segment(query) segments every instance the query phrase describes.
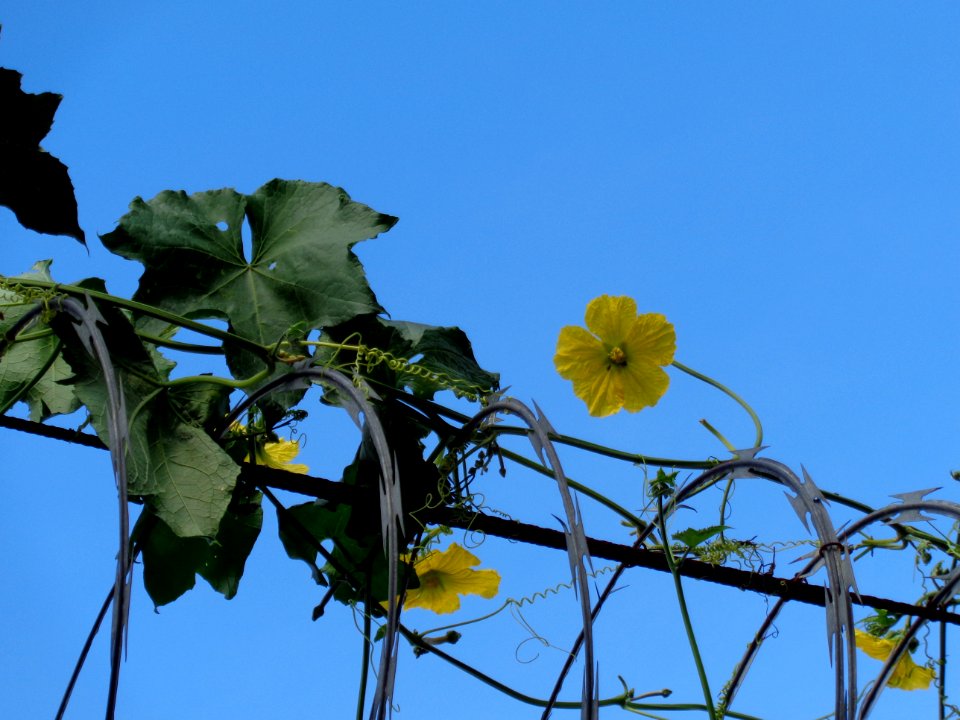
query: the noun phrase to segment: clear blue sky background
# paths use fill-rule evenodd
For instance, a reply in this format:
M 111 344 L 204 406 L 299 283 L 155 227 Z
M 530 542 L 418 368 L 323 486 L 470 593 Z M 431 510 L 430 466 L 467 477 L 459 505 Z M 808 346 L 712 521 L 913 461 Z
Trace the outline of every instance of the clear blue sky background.
M 8 211 L 0 210 L 1 274 L 23 273 L 36 259 L 52 258 L 58 280 L 103 276 L 117 295 L 134 292 L 140 267 L 106 253 L 95 234 L 109 232 L 132 198 L 174 188 L 192 192 L 229 186 L 248 193 L 274 177 L 327 181 L 401 222 L 385 236 L 356 247 L 379 299 L 395 318 L 465 328 L 481 360 L 522 400 L 536 399 L 559 431 L 650 455 L 700 458 L 724 451 L 696 422 L 705 416 L 739 446 L 752 442 L 751 423 L 723 396 L 677 372 L 661 404 L 640 414 L 592 420 L 551 364 L 559 327 L 581 323 L 586 302 L 602 293 L 633 295 L 643 311 L 664 312 L 678 329 L 678 359 L 730 385 L 748 399 L 764 419 L 769 456 L 808 470 L 820 485 L 880 506 L 891 493 L 943 485 L 939 498 L 960 499 L 948 470 L 958 467 L 957 300 L 960 222 L 960 7 L 952 3 L 362 3 L 139 3 L 32 0 L 3 7 L 0 64 L 24 72 L 25 90 L 66 96 L 45 147 L 69 164 L 90 246 L 22 231 Z M 305 567 L 284 558 L 270 513 L 237 598 L 228 603 L 204 585 L 156 614 L 137 577 L 119 718 L 353 718 L 361 642 L 349 611 L 338 606 L 314 624 L 309 615 L 320 596 Z M 4 506 L 0 523 L 1 717 L 51 718 L 90 623 L 112 580 L 115 548 L 115 494 L 105 454 L 2 432 Z M 618 674 L 639 691 L 674 688 L 673 701 L 701 700 L 666 578 L 636 571 L 598 623 L 601 695 L 619 692 Z M 760 656 L 735 708 L 770 718 L 815 718 L 832 710 L 822 612 L 792 607 Z M 579 620 L 570 592 L 523 611 L 530 624 L 559 649 L 541 646 L 508 614 L 466 630 L 458 651 L 482 669 L 532 695 L 545 696 Z M 539 717 L 429 657 L 416 659 L 403 648 L 396 696 L 401 718 Z M 764 600 L 724 588 L 691 588 L 692 609 L 715 691 L 719 690 L 763 615 Z M 567 579 L 566 557 L 489 539 L 475 552 L 504 575 L 502 598 L 526 596 Z M 740 484 L 731 521 L 741 538 L 804 539 L 804 531 L 779 490 Z M 559 503 L 544 479 L 513 471 L 482 481 L 489 506 L 555 528 Z M 348 422 L 316 406 L 303 456 L 316 474 L 335 477 L 351 455 Z M 570 473 L 635 509 L 643 505 L 643 470 L 565 452 Z M 108 644 L 101 636 L 75 695 L 71 719 L 102 715 Z M 880 557 L 865 568 L 861 590 L 913 601 L 918 592 L 908 563 L 882 573 Z M 887 692 L 878 718 L 933 716 L 934 693 Z M 590 534 L 623 538 L 615 520 L 584 505 Z M 719 496 L 686 520 L 696 526 L 714 523 Z M 471 599 L 459 619 L 480 615 L 498 603 Z M 443 623 L 422 610 L 407 617 L 420 630 Z M 861 657 L 864 682 L 880 665 Z M 579 695 L 577 673 L 565 696 Z

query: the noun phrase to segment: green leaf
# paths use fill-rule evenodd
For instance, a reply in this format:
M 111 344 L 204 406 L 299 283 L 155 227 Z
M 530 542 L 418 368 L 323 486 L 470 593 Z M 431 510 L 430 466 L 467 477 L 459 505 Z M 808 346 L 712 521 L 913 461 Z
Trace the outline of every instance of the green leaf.
M 133 537 L 141 551 L 144 565 L 144 584 L 156 606 L 168 604 L 195 586 L 195 575 L 200 574 L 214 589 L 230 600 L 236 595 L 247 559 L 259 535 L 262 523 L 261 493 L 254 491 L 237 491 L 221 523 L 215 539 L 180 537 L 148 507 L 144 509 L 133 532 Z
M 132 534 L 140 549 L 143 562 L 143 575 L 145 588 L 156 606 L 160 606 L 170 603 L 194 587 L 197 568 L 202 564 L 208 541 L 202 538 L 184 538 L 177 535 L 146 507 L 137 522 Z
M 59 356 L 60 348 L 59 338 L 52 334 L 44 337 L 13 343 L 0 358 L 0 409 L 19 399 L 28 403 L 31 420 L 41 421 L 57 414 L 68 414 L 76 410 L 80 404 L 72 389 L 63 382 L 71 377 L 70 366 Z M 0 335 L 4 334 L 27 312 L 40 300 L 30 299 L 12 290 L 0 288 Z M 46 280 L 52 280 L 49 270 L 51 260 L 37 262 L 30 271 L 16 277 Z M 46 324 L 40 322 L 26 332 L 35 333 L 48 329 Z
M 195 382 L 197 383 L 181 384 L 169 388 L 167 392 L 172 406 L 177 408 L 183 421 L 192 426 L 205 428 L 211 430 L 220 424 L 229 411 L 229 391 L 221 385 L 210 383 Z
M 723 525 L 717 525 L 699 529 L 689 528 L 681 532 L 671 535 L 672 539 L 682 542 L 687 548 L 692 549 L 718 535 L 729 528 L 729 526 Z
M 278 522 L 279 536 L 285 550 L 290 558 L 303 560 L 312 568 L 315 581 L 323 583 L 317 564 L 317 553 L 315 542 L 333 538 L 341 539 L 353 546 L 351 550 L 357 547 L 349 538 L 346 529 L 351 509 L 345 505 L 331 505 L 321 500 L 290 507 L 283 511 L 278 511 Z
M 497 389 L 500 375 L 485 371 L 477 363 L 470 343 L 465 333 L 458 327 L 439 327 L 410 322 L 394 321 L 383 321 L 386 326 L 394 328 L 408 345 L 407 358 L 415 358 L 413 365 L 430 371 L 432 375 L 418 371 L 415 367 L 400 373 L 400 381 L 419 396 L 432 397 L 437 390 L 450 389 L 458 394 L 469 393 L 487 393 Z
M 106 323 L 101 329 L 122 386 L 130 430 L 130 444 L 128 450 L 128 493 L 151 501 L 158 516 L 180 537 L 214 537 L 229 503 L 239 472 L 239 467 L 202 427 L 223 410 L 229 392 L 227 388 L 201 383 L 194 387 L 165 385 L 172 363 L 141 343 L 125 315 L 104 304 L 98 307 Z M 102 370 L 83 349 L 66 318 L 57 317 L 51 322 L 64 341 L 64 355 L 74 372 L 73 387 L 77 396 L 88 408 L 93 426 L 102 440 L 109 442 L 106 423 L 107 395 Z
M 0 67 L 0 107 L 4 108 L 0 116 L 0 204 L 10 208 L 24 227 L 41 233 L 70 235 L 85 245 L 84 234 L 78 223 L 77 203 L 67 167 L 55 157 L 41 149 L 39 144 L 49 131 L 62 96 L 51 93 L 32 94 L 23 92 L 21 88 L 22 74 Z
M 378 533 L 357 538 L 351 522 L 352 508 L 347 505 L 333 505 L 322 502 L 311 502 L 278 511 L 279 534 L 285 549 L 291 558 L 304 560 L 311 567 L 315 581 L 325 585 L 321 571 L 334 579 L 334 598 L 344 603 L 366 600 L 364 590 L 357 583 L 369 582 L 371 597 L 380 602 L 387 598 L 389 565 L 382 549 L 382 538 Z M 317 567 L 317 553 L 314 543 L 330 539 L 334 540 L 332 555 L 334 563 L 325 564 L 322 569 Z M 417 578 L 411 566 L 401 562 L 399 566 L 402 577 Z M 313 541 L 303 536 L 305 532 L 312 536 Z M 346 574 L 339 574 L 337 567 L 345 570 Z M 411 587 L 417 587 L 415 579 Z
M 360 359 L 359 366 L 362 374 L 376 382 L 400 389 L 408 388 L 418 396 L 430 398 L 438 391 L 451 390 L 458 395 L 481 395 L 494 391 L 499 385 L 499 375 L 482 369 L 476 361 L 471 345 L 465 333 L 457 327 L 441 327 L 402 321 L 388 321 L 372 315 L 358 317 L 341 325 L 328 329 L 325 339 L 338 343 L 360 343 L 374 351 Z M 356 353 L 340 350 L 326 349 L 317 359 L 348 366 L 356 361 Z
M 142 262 L 145 267 L 135 299 L 188 317 L 227 319 L 232 332 L 265 346 L 278 342 L 293 327 L 299 333 L 345 321 L 357 315 L 383 311 L 366 281 L 362 266 L 350 248 L 356 243 L 390 229 L 397 219 L 355 202 L 341 189 L 320 183 L 274 180 L 247 196 L 228 189 L 193 194 L 164 191 L 148 202 L 137 197 L 115 231 L 101 237 L 106 247 L 119 255 Z M 231 369 L 243 377 L 259 369 L 246 354 L 227 347 Z M 245 219 L 250 226 L 252 257 L 244 256 L 241 230 Z
M 262 496 L 258 491 L 249 494 L 236 492 L 226 514 L 221 522 L 215 542 L 208 546 L 208 553 L 198 571 L 214 589 L 223 594 L 227 599 L 231 599 L 236 595 L 247 559 L 258 537 L 262 527 L 263 513 L 261 504 Z
M 147 480 L 154 489 L 151 494 L 157 513 L 178 535 L 210 537 L 215 535 L 228 505 L 239 469 L 230 457 L 201 429 L 181 423 L 159 422 L 147 424 L 146 450 Z

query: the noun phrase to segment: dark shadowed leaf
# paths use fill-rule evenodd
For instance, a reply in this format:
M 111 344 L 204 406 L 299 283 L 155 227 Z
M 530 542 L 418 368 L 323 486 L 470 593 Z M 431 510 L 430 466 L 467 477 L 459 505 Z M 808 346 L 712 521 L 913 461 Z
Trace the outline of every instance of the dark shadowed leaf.
M 212 587 L 230 600 L 236 595 L 247 559 L 258 537 L 262 524 L 261 493 L 254 491 L 237 491 L 221 523 L 215 539 L 179 537 L 149 507 L 145 508 L 134 530 L 133 537 L 141 551 L 144 565 L 144 584 L 155 605 L 159 606 L 172 602 L 194 586 L 197 573 L 205 578 Z
M 52 93 L 30 94 L 21 90 L 21 73 L 0 67 L 0 181 L 0 204 L 10 208 L 24 227 L 41 233 L 69 235 L 85 244 L 84 234 L 79 226 L 76 200 L 67 167 L 56 158 L 40 148 L 39 144 L 51 129 L 53 119 L 62 97 Z
M 387 598 L 388 564 L 382 550 L 382 539 L 376 534 L 355 538 L 355 530 L 350 520 L 351 506 L 312 502 L 291 507 L 285 512 L 278 512 L 279 535 L 285 549 L 291 558 L 304 560 L 312 569 L 315 579 L 320 581 L 315 543 L 333 539 L 332 552 L 335 564 L 347 574 L 339 574 L 333 565 L 319 562 L 319 569 L 330 576 L 334 585 L 334 597 L 341 602 L 363 601 L 366 597 L 363 588 L 355 585 L 369 582 L 371 596 L 379 602 Z M 403 576 L 412 578 L 412 587 L 416 587 L 416 575 L 409 564 L 400 562 L 399 571 Z

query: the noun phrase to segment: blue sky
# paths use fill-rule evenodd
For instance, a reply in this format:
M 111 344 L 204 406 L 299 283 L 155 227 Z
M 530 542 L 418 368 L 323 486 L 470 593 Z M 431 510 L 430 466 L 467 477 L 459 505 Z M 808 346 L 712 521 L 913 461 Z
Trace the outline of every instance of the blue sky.
M 960 8 L 950 3 L 522 3 L 97 3 L 33 0 L 3 9 L 0 65 L 22 71 L 27 92 L 56 91 L 65 97 L 44 147 L 69 164 L 90 246 L 25 231 L 0 209 L 1 274 L 16 274 L 50 257 L 58 280 L 102 276 L 117 295 L 135 291 L 139 266 L 109 254 L 99 243 L 137 195 L 233 187 L 248 193 L 274 177 L 327 181 L 401 222 L 387 234 L 356 247 L 380 301 L 395 318 L 464 328 L 483 367 L 500 372 L 512 395 L 539 403 L 558 431 L 650 455 L 700 458 L 724 451 L 697 423 L 704 416 L 737 444 L 750 444 L 751 424 L 726 398 L 678 372 L 660 404 L 639 414 L 592 419 L 551 365 L 560 327 L 581 322 L 587 301 L 603 293 L 632 295 L 643 312 L 663 312 L 678 329 L 678 360 L 722 381 L 747 398 L 764 420 L 768 456 L 807 470 L 820 485 L 880 506 L 893 493 L 941 485 L 941 499 L 960 499 L 948 471 L 958 467 L 957 298 L 960 222 Z M 315 624 L 308 617 L 319 596 L 306 568 L 284 558 L 269 516 L 237 598 L 227 603 L 204 585 L 156 615 L 137 577 L 127 663 L 121 680 L 120 717 L 352 717 L 361 643 L 349 611 L 339 607 Z M 5 508 L 0 526 L 0 606 L 10 650 L 0 658 L 0 716 L 50 717 L 111 577 L 115 550 L 115 493 L 105 455 L 3 432 Z M 678 702 L 700 699 L 667 579 L 636 572 L 598 624 L 602 695 L 619 691 L 618 673 L 640 691 L 671 687 Z M 831 710 L 822 614 L 804 607 L 786 613 L 744 688 L 737 709 L 766 717 L 815 718 Z M 399 717 L 537 716 L 434 661 L 401 652 Z M 531 694 L 545 694 L 563 651 L 542 647 L 537 660 L 523 628 L 506 614 L 467 631 L 458 651 Z M 690 589 L 713 686 L 718 690 L 763 615 L 763 601 L 729 589 Z M 503 597 L 522 597 L 566 580 L 566 558 L 487 539 L 476 552 L 504 576 Z M 804 532 L 778 490 L 739 486 L 731 522 L 742 537 L 803 540 Z M 492 508 L 555 527 L 556 492 L 542 480 L 516 471 L 483 487 Z M 635 509 L 643 505 L 643 470 L 565 452 L 570 473 Z M 319 475 L 336 476 L 352 453 L 346 419 L 316 410 L 303 457 Z M 578 616 L 570 593 L 525 611 L 528 621 L 557 647 L 568 646 Z M 101 637 L 77 691 L 71 718 L 97 717 L 102 711 L 108 645 Z M 933 716 L 934 693 L 889 693 L 876 717 Z M 888 573 L 877 557 L 864 575 L 909 602 L 919 594 L 909 562 Z M 585 506 L 589 532 L 618 538 L 617 522 Z M 466 602 L 464 618 L 485 613 L 495 602 Z M 420 629 L 441 624 L 424 613 L 409 620 Z M 878 666 L 863 658 L 862 679 Z

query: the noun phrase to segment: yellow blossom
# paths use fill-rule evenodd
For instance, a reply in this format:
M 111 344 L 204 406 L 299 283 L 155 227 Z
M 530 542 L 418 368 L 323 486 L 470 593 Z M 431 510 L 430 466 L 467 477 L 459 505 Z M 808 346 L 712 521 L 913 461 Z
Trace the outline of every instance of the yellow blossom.
M 929 667 L 918 666 L 909 653 L 904 653 L 897 663 L 887 683 L 888 686 L 905 690 L 928 689 L 930 684 L 936 675 L 934 670 Z M 897 643 L 890 639 L 877 637 L 861 630 L 855 630 L 855 639 L 857 647 L 871 657 L 878 660 L 886 661 L 894 649 Z
M 267 442 L 256 445 L 255 456 L 256 464 L 300 474 L 305 474 L 309 472 L 308 466 L 304 464 L 298 464 L 292 462 L 299 453 L 300 447 L 298 443 L 290 440 L 278 439 L 278 442 Z M 234 433 L 242 435 L 246 430 L 245 426 L 235 422 L 230 428 Z M 249 452 L 243 462 L 252 462 Z
M 669 378 L 662 368 L 673 361 L 676 345 L 675 330 L 663 315 L 654 313 L 638 315 L 636 303 L 631 297 L 602 295 L 588 303 L 585 317 L 587 329 L 576 326 L 566 326 L 561 329 L 554 361 L 558 374 L 573 382 L 574 393 L 586 403 L 591 415 L 600 417 L 614 414 L 622 408 L 634 412 L 656 404 L 669 385 Z
M 296 442 L 280 438 L 277 442 L 265 442 L 262 447 L 257 446 L 257 463 L 289 472 L 301 474 L 306 474 L 309 470 L 308 465 L 291 462 L 299 453 L 301 446 Z
M 416 561 L 414 567 L 421 587 L 407 591 L 404 604 L 405 608 L 426 608 L 438 614 L 452 613 L 460 608 L 460 595 L 476 594 L 488 599 L 493 597 L 499 592 L 500 576 L 498 572 L 490 569 L 478 570 L 471 569 L 480 563 L 479 559 L 454 542 L 446 551 L 433 550 Z

